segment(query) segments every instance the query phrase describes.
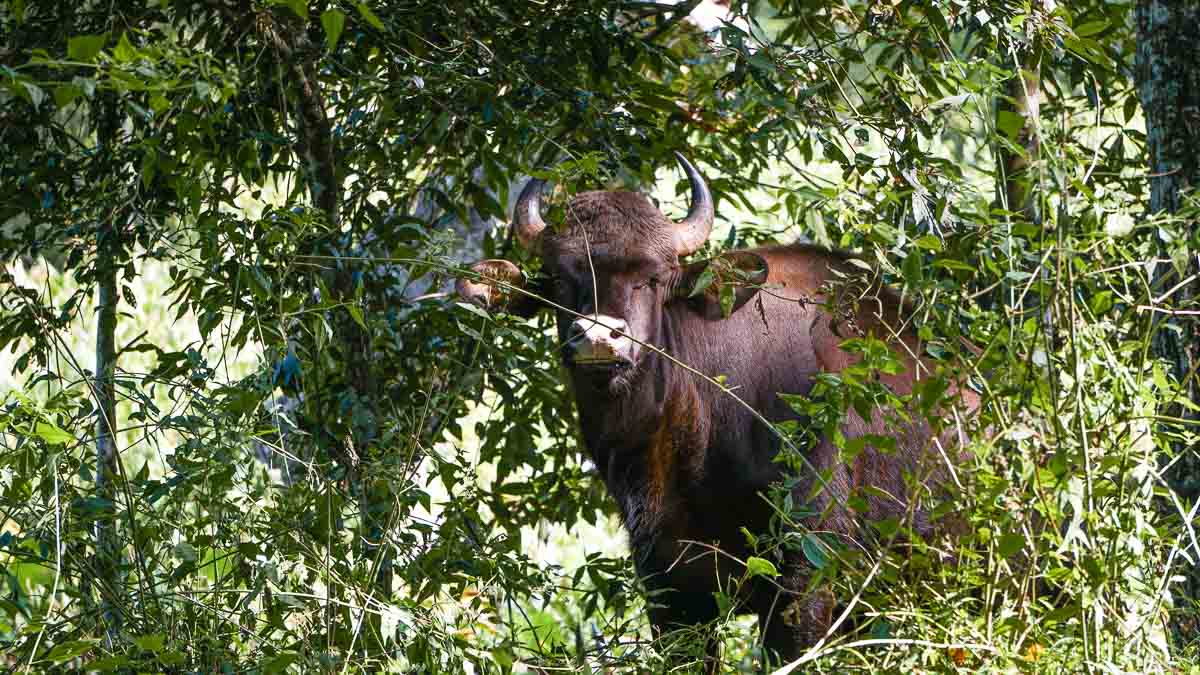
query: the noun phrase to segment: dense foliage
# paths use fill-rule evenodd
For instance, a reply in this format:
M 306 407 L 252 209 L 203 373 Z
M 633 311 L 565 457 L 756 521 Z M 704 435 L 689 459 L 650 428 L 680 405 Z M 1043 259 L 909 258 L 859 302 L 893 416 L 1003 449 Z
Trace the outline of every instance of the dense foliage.
M 677 213 L 683 204 L 670 153 L 679 149 L 703 168 L 719 205 L 712 249 L 801 238 L 852 250 L 912 305 L 911 322 L 945 372 L 916 398 L 930 417 L 948 379 L 965 378 L 985 396 L 979 419 L 932 419 L 936 427 L 958 429 L 973 458 L 951 466 L 958 489 L 938 509 L 966 521 L 965 537 L 900 546 L 905 523 L 874 524 L 879 550 L 854 551 L 812 531 L 764 534 L 745 575 L 773 575 L 781 549 L 801 550 L 839 599 L 839 631 L 807 654 L 799 670 L 1151 670 L 1185 666 L 1195 649 L 1196 608 L 1175 577 L 1200 556 L 1192 528 L 1198 496 L 1165 467 L 1191 463 L 1197 438 L 1183 372 L 1154 352 L 1154 332 L 1197 313 L 1171 291 L 1194 271 L 1200 243 L 1193 197 L 1185 190 L 1172 213 L 1150 213 L 1144 118 L 1134 75 L 1134 6 L 1128 2 L 793 2 L 711 3 L 328 0 L 151 0 L 117 3 L 5 0 L 0 14 L 0 346 L 0 523 L 0 560 L 7 583 L 0 604 L 0 644 L 10 667 L 107 670 L 503 672 L 545 669 L 659 671 L 700 642 L 687 633 L 652 640 L 611 506 L 578 443 L 547 318 L 524 321 L 460 304 L 443 289 L 465 260 L 505 255 L 536 271 L 502 226 L 514 187 L 530 174 L 555 176 L 563 193 L 600 186 L 641 186 Z M 793 403 L 813 424 L 780 428 L 801 447 L 807 434 L 832 433 L 850 407 L 906 407 L 873 378 L 895 362 L 879 342 L 861 341 L 864 363 Z M 732 615 L 718 625 L 728 669 L 754 670 L 755 630 Z M 779 491 L 781 526 L 805 512 Z M 724 20 L 701 27 L 687 15 L 716 11 Z

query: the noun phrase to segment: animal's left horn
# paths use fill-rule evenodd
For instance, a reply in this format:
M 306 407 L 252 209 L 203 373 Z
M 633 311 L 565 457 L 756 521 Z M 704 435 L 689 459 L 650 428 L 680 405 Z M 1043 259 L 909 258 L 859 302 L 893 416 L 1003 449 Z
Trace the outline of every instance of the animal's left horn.
M 540 213 L 541 196 L 547 181 L 539 179 L 531 179 L 522 191 L 514 208 L 514 223 L 515 233 L 521 245 L 528 250 L 538 251 L 540 236 L 546 227 Z
M 676 251 L 679 256 L 685 256 L 699 249 L 706 241 L 711 231 L 714 219 L 714 205 L 711 195 L 703 178 L 692 164 L 680 152 L 674 152 L 691 185 L 691 205 L 686 217 L 676 223 L 675 238 Z

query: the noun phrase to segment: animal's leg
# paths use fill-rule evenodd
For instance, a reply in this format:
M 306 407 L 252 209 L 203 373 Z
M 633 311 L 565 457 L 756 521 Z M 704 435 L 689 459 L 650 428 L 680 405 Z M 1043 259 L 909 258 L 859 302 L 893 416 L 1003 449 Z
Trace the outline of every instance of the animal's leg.
M 770 602 L 759 606 L 759 622 L 766 659 L 775 665 L 783 665 L 798 658 L 825 635 L 832 624 L 835 601 L 834 594 L 824 587 L 811 591 L 807 591 L 807 579 L 802 576 L 787 579 L 783 589 L 776 589 Z
M 685 592 L 667 590 L 653 594 L 651 599 L 652 605 L 648 611 L 655 638 L 659 639 L 669 632 L 682 631 L 676 634 L 681 643 L 687 641 L 694 645 L 698 637 L 704 641 L 703 659 L 706 673 L 720 673 L 720 646 L 711 629 L 711 623 L 718 618 L 718 609 L 711 593 Z M 696 651 L 689 649 L 680 654 L 681 658 L 688 659 L 700 656 Z

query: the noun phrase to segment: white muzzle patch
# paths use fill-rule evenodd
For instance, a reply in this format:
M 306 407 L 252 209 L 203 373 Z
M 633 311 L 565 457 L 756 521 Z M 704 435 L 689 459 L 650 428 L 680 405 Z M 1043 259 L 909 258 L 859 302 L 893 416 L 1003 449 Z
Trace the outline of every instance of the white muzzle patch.
M 629 359 L 633 342 L 627 335 L 629 326 L 625 320 L 601 314 L 595 314 L 588 317 L 582 317 L 575 320 L 572 325 L 569 342 L 573 350 L 573 362 L 578 365 L 599 364 Z

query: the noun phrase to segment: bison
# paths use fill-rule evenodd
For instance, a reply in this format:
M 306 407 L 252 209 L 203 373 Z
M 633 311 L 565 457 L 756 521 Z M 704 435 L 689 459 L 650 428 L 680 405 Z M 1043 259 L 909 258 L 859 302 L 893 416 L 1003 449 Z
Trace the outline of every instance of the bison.
M 828 282 L 834 277 L 863 278 L 864 272 L 849 256 L 810 245 L 782 245 L 728 252 L 717 260 L 683 261 L 705 243 L 714 221 L 714 202 L 702 176 L 681 154 L 677 157 L 692 187 L 690 209 L 683 221 L 671 222 L 642 194 L 619 191 L 584 192 L 570 199 L 562 227 L 547 227 L 539 209 L 545 182 L 534 178 L 524 188 L 515 207 L 513 227 L 521 245 L 541 255 L 543 275 L 531 293 L 506 292 L 525 283 L 513 262 L 488 259 L 473 266 L 476 277 L 458 281 L 458 294 L 476 304 L 527 314 L 547 305 L 556 311 L 562 358 L 576 400 L 582 439 L 623 518 L 639 574 L 654 597 L 649 617 L 657 632 L 672 626 L 701 624 L 719 616 L 714 592 L 745 571 L 741 562 L 754 554 L 743 531 L 767 532 L 774 511 L 763 493 L 786 478 L 784 466 L 774 461 L 782 438 L 767 424 L 800 418 L 778 394 L 807 396 L 821 373 L 840 373 L 859 357 L 840 348 L 845 337 L 872 335 L 890 342 L 906 369 L 879 377 L 897 395 L 909 395 L 934 365 L 917 360 L 922 348 L 912 331 L 894 332 L 905 312 L 897 297 L 878 284 L 846 310 L 831 301 Z M 930 449 L 935 440 L 927 422 L 895 423 L 878 411 L 865 417 L 850 410 L 840 428 L 846 439 L 875 439 L 851 461 L 844 461 L 830 438 L 816 438 L 803 451 L 809 469 L 795 482 L 794 499 L 812 506 L 808 527 L 861 541 L 854 518 L 900 518 L 921 535 L 930 532 L 928 505 L 915 503 L 912 476 L 935 477 L 948 455 Z M 736 598 L 741 609 L 758 614 L 764 646 L 782 659 L 793 659 L 830 629 L 834 599 L 829 592 L 808 588 L 812 570 L 802 553 L 785 551 L 778 579 L 753 579 Z M 977 404 L 974 392 L 951 387 L 956 401 L 969 410 Z M 880 437 L 895 439 L 889 452 L 876 447 Z M 852 511 L 846 503 L 856 493 L 864 497 Z M 740 276 L 732 290 L 719 281 Z

